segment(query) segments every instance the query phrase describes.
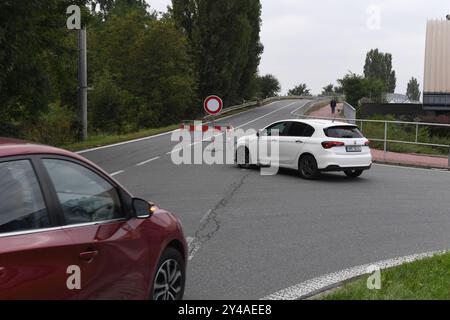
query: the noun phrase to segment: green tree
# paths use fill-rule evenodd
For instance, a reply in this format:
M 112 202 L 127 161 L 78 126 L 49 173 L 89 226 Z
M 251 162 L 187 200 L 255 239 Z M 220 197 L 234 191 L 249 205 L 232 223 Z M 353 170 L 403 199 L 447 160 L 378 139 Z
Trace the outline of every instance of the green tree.
M 343 79 L 338 80 L 338 83 L 341 85 L 346 98 L 346 101 L 350 104 L 354 106 L 358 106 L 359 102 L 362 98 L 368 98 L 375 102 L 381 102 L 383 99 L 384 87 L 384 83 L 380 80 L 373 79 L 369 79 L 357 74 L 352 73 L 348 73 Z
M 120 12 L 124 12 L 131 7 L 147 10 L 149 7 L 145 0 L 88 0 L 92 13 L 98 11 L 100 15 L 103 19 L 107 19 L 110 13 L 114 12 L 116 14 L 120 14 Z
M 308 89 L 306 84 L 301 84 L 288 91 L 288 95 L 291 96 L 311 96 L 310 89 Z
M 279 80 L 274 76 L 270 74 L 259 77 L 258 78 L 258 97 L 264 99 L 271 97 L 277 96 L 280 92 L 281 90 L 281 86 Z
M 76 4 L 82 9 L 82 22 L 88 29 L 88 84 L 93 88 L 88 97 L 90 128 L 93 132 L 118 133 L 173 123 L 185 117 L 194 117 L 201 109 L 196 104 L 197 76 L 194 70 L 187 37 L 175 24 L 168 14 L 161 19 L 150 10 L 145 0 L 38 0 L 16 1 L 0 1 L 0 135 L 28 138 L 51 143 L 65 143 L 76 137 L 78 128 L 77 117 L 77 33 L 66 30 L 66 10 L 69 5 Z M 45 130 L 39 130 L 39 126 L 45 126 Z
M 334 85 L 332 84 L 330 84 L 324 87 L 323 88 L 322 94 L 323 96 L 332 95 L 334 92 Z
M 191 48 L 191 53 L 194 59 L 199 81 L 199 97 L 203 98 L 211 94 L 216 94 L 222 96 L 226 105 L 240 102 L 253 96 L 257 88 L 256 83 L 257 69 L 263 49 L 260 41 L 261 7 L 260 0 L 250 0 L 246 1 L 234 0 L 225 1 L 217 0 L 173 0 L 171 12 L 176 24 L 189 37 Z
M 261 18 L 262 10 L 262 6 L 260 0 L 247 0 L 246 2 L 247 18 L 251 28 L 250 39 L 247 54 L 247 61 L 243 69 L 237 94 L 239 98 L 242 98 L 248 100 L 254 97 L 257 92 L 257 80 L 258 76 L 257 71 L 260 64 L 261 58 L 264 48 L 260 40 L 260 36 L 262 20 Z
M 407 95 L 410 100 L 415 101 L 420 101 L 421 92 L 420 91 L 420 87 L 419 83 L 417 79 L 413 77 L 409 82 L 407 86 Z
M 54 0 L 43 1 L 37 0 L 30 0 L 26 1 L 0 1 L 0 135 L 11 135 L 22 138 L 24 128 L 36 123 L 41 113 L 48 111 L 49 101 L 64 100 L 63 93 L 68 91 L 66 86 L 71 76 L 75 76 L 71 71 L 71 63 L 65 63 L 73 57 L 76 62 L 76 51 L 71 51 L 70 41 L 66 40 L 72 36 L 67 34 L 65 9 L 71 4 L 85 5 L 85 1 Z M 72 99 L 66 99 L 72 106 L 76 104 Z
M 180 120 L 184 117 L 190 117 L 198 115 L 201 109 L 195 105 L 196 91 L 196 81 L 187 48 L 187 39 L 175 27 L 171 20 L 153 21 L 149 27 L 143 31 L 142 36 L 134 46 L 134 50 L 130 54 L 128 87 L 130 91 L 139 96 L 145 98 L 151 108 L 157 113 L 160 125 L 168 125 Z
M 95 90 L 90 94 L 89 105 L 89 123 L 91 123 L 91 129 L 93 132 L 115 134 L 115 133 L 124 134 L 138 129 L 137 122 L 135 118 L 140 110 L 140 101 L 129 92 L 119 87 L 113 75 L 106 68 L 102 73 L 97 75 L 95 81 Z
M 334 91 L 335 94 L 342 94 L 344 93 L 343 90 L 342 86 L 340 84 L 339 86 L 335 86 Z
M 95 92 L 91 95 L 96 98 L 92 108 L 107 109 L 111 119 L 118 119 L 118 126 L 110 126 L 120 131 L 166 125 L 179 121 L 184 117 L 193 117 L 200 108 L 195 108 L 196 86 L 196 80 L 195 75 L 188 51 L 188 39 L 175 26 L 174 22 L 170 17 L 159 20 L 145 9 L 140 3 L 127 5 L 122 0 L 110 9 L 107 20 L 91 31 L 91 68 L 93 75 L 93 87 L 97 88 L 97 80 L 102 86 L 102 91 L 107 93 L 107 87 L 118 92 L 112 98 L 114 103 L 107 99 L 102 92 L 98 97 Z M 106 130 L 109 122 L 101 124 L 99 129 Z M 125 118 L 120 117 L 124 112 L 131 115 Z M 93 116 L 99 113 L 93 110 Z
M 396 74 L 394 70 L 392 70 L 392 55 L 388 53 L 383 53 L 376 49 L 372 49 L 367 53 L 366 58 L 364 69 L 364 74 L 366 78 L 370 79 L 381 80 L 385 86 L 385 91 L 389 93 L 394 93 L 396 86 Z

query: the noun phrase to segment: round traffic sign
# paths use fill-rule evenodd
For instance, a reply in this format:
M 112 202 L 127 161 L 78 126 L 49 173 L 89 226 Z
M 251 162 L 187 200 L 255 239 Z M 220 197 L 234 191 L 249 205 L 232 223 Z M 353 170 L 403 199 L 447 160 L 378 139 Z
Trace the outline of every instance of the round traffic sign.
M 222 111 L 223 107 L 223 102 L 221 98 L 217 96 L 213 95 L 208 97 L 207 97 L 204 102 L 204 109 L 208 114 L 212 115 L 216 115 L 220 113 Z

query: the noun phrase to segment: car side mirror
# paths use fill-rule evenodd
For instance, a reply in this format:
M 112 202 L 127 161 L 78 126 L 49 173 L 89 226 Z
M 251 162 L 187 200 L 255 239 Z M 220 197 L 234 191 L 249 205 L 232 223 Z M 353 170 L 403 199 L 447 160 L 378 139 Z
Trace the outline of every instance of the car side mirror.
M 260 137 L 261 135 L 260 131 L 258 130 L 256 134 L 257 137 Z
M 132 206 L 134 211 L 135 217 L 139 219 L 146 219 L 151 217 L 156 207 L 152 204 L 145 200 L 137 198 L 133 198 L 132 202 Z

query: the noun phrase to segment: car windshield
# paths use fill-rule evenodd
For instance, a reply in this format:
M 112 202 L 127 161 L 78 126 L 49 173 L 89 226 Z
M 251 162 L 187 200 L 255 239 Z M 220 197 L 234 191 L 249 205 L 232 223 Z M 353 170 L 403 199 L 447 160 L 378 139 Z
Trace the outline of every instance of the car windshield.
M 354 126 L 336 126 L 334 127 L 330 127 L 324 130 L 326 136 L 332 138 L 341 138 L 345 139 L 347 138 L 349 139 L 362 138 L 364 137 L 358 127 Z

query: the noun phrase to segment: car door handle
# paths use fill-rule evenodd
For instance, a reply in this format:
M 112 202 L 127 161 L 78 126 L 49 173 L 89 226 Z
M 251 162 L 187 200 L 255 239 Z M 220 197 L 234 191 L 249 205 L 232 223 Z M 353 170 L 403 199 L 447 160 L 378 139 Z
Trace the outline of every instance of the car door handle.
M 294 142 L 300 144 L 304 143 L 305 142 L 298 140 L 296 141 Z
M 79 258 L 84 261 L 91 262 L 99 255 L 99 251 L 98 250 L 88 249 L 87 251 L 80 253 Z

